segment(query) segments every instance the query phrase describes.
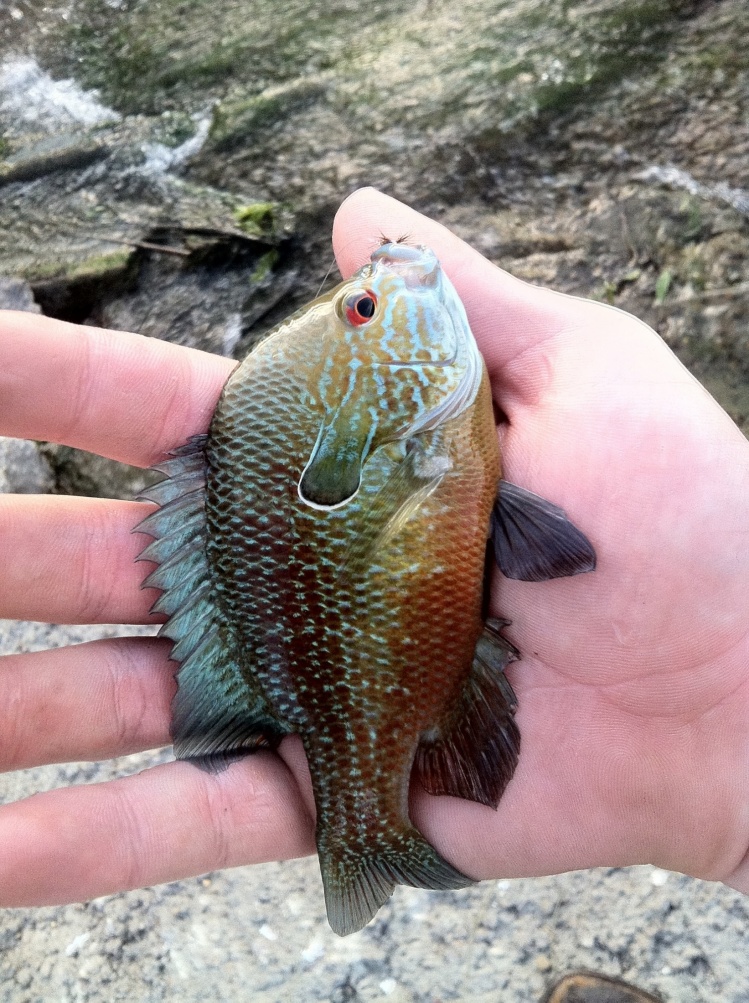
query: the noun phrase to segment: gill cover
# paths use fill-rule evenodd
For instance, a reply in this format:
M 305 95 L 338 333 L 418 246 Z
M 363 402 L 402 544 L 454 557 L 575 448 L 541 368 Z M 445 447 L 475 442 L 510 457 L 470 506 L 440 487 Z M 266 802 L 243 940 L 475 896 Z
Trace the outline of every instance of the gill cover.
M 318 387 L 325 412 L 315 446 L 298 483 L 299 498 L 308 506 L 331 510 L 346 505 L 357 493 L 367 459 L 379 446 L 432 430 L 469 407 L 476 397 L 482 376 L 482 362 L 460 300 L 432 251 L 422 247 L 388 242 L 372 254 L 371 260 L 344 285 L 334 304 L 335 321 L 324 346 Z

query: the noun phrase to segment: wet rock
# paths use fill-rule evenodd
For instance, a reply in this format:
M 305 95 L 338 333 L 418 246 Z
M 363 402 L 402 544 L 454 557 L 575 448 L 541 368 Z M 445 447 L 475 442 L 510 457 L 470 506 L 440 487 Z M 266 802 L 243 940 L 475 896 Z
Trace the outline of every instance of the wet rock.
M 12 493 L 31 494 L 48 492 L 54 487 L 54 476 L 51 466 L 37 448 L 36 444 L 30 441 L 0 437 L 0 493 Z
M 0 273 L 25 278 L 46 314 L 79 321 L 94 317 L 103 304 L 147 285 L 149 278 L 139 279 L 140 267 L 155 258 L 180 267 L 171 269 L 176 280 L 209 262 L 246 273 L 245 299 L 250 299 L 252 274 L 263 255 L 284 240 L 286 219 L 261 202 L 254 216 L 252 200 L 186 182 L 165 172 L 136 143 L 136 136 L 119 133 L 109 141 L 121 145 L 93 165 L 63 168 L 58 164 L 30 185 L 17 180 L 7 184 L 0 214 Z M 157 297 L 152 305 L 151 315 L 170 312 Z M 195 298 L 202 297 L 201 289 L 195 288 Z
M 133 500 L 149 486 L 161 477 L 149 471 L 112 460 L 81 450 L 52 443 L 40 443 L 38 449 L 49 473 L 50 483 L 47 489 L 56 493 Z
M 67 170 L 86 167 L 107 156 L 107 148 L 94 141 L 80 141 L 76 138 L 57 137 L 51 141 L 47 140 L 34 147 L 28 148 L 21 154 L 15 155 L 0 163 L 0 187 L 15 182 L 25 182 L 34 180 L 59 170 Z
M 15 310 L 38 313 L 40 312 L 40 306 L 35 300 L 31 287 L 21 279 L 0 276 L 0 309 Z
M 14 58 L 0 68 L 0 121 L 6 126 L 0 178 L 3 189 L 0 218 L 0 302 L 15 308 L 34 305 L 49 316 L 129 330 L 230 356 L 257 323 L 283 299 L 297 271 L 288 267 L 290 212 L 265 199 L 254 199 L 245 189 L 240 195 L 183 179 L 178 173 L 206 140 L 210 117 L 167 115 L 154 120 L 125 120 L 71 80 L 55 81 L 31 58 Z M 51 444 L 43 449 L 53 468 L 55 491 L 111 497 L 133 497 L 149 479 L 143 472 Z
M 188 181 L 178 174 L 207 138 L 211 116 L 204 114 L 125 119 L 71 80 L 55 81 L 31 58 L 15 58 L 0 66 L 0 123 L 4 128 L 4 146 L 0 151 L 0 183 L 5 191 L 0 211 L 0 275 L 26 279 L 45 313 L 79 321 L 94 319 L 103 305 L 149 284 L 150 274 L 139 280 L 140 268 L 154 258 L 170 261 L 175 284 L 185 287 L 184 275 L 209 263 L 246 274 L 243 301 L 252 298 L 252 276 L 261 258 L 287 238 L 290 216 L 266 200 L 253 199 L 245 189 L 239 194 Z M 170 305 L 160 292 L 151 303 L 151 316 L 184 309 L 184 298 Z M 205 299 L 199 278 L 193 296 Z

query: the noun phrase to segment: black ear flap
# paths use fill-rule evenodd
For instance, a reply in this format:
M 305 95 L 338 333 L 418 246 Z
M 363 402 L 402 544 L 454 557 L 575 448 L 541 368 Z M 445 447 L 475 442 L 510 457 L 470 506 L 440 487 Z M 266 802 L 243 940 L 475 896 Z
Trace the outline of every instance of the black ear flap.
M 361 478 L 361 461 L 359 457 L 339 456 L 329 452 L 321 454 L 318 450 L 313 456 L 303 474 L 299 484 L 299 493 L 302 500 L 320 508 L 335 508 L 343 504 L 355 495 L 358 490 Z
M 352 421 L 351 415 L 346 415 L 339 409 L 324 421 L 315 447 L 301 477 L 298 490 L 301 499 L 314 507 L 325 509 L 331 509 L 343 505 L 357 493 L 360 484 L 363 463 L 370 438 L 371 420 Z
M 570 522 L 561 508 L 535 494 L 509 482 L 501 479 L 491 519 L 491 533 L 496 561 L 503 574 L 508 578 L 526 581 L 541 581 L 593 571 L 596 565 L 595 551 L 585 535 Z

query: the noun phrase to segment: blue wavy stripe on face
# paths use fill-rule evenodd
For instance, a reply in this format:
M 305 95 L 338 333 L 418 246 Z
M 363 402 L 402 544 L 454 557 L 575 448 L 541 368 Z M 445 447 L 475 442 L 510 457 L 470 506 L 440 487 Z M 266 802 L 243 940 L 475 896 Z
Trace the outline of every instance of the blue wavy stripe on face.
M 437 340 L 434 335 L 442 326 L 441 308 L 436 308 L 434 303 L 426 300 L 418 303 L 418 323 L 416 329 L 416 335 L 413 340 L 413 352 L 410 360 L 403 360 L 425 362 L 442 360 L 445 348 L 444 339 Z M 427 358 L 421 358 L 419 353 L 424 353 Z
M 390 297 L 386 302 L 386 309 L 382 320 L 381 327 L 383 334 L 381 344 L 384 352 L 390 351 L 390 343 L 395 333 L 392 321 L 392 315 L 394 308 L 395 297 Z
M 356 384 L 356 366 L 350 364 L 349 369 L 349 376 L 348 385 L 339 404 L 339 410 L 345 406 L 353 394 Z M 359 360 L 351 360 L 355 362 Z
M 372 367 L 371 374 L 376 385 L 378 401 L 381 408 L 385 409 L 388 405 L 388 385 L 385 371 L 377 367 Z
M 368 454 L 376 433 L 379 421 L 378 410 L 371 406 L 368 411 L 372 420 L 370 429 L 363 448 L 360 455 L 360 459 L 363 460 Z
M 456 389 L 435 408 L 420 415 L 408 429 L 407 435 L 435 427 L 444 421 L 457 416 L 473 403 L 478 392 L 483 372 L 483 362 L 469 325 L 465 310 L 452 284 L 443 274 L 441 278 L 441 293 L 449 324 L 452 328 L 451 344 L 454 352 L 456 369 L 462 370 Z
M 332 369 L 333 371 L 333 357 L 329 355 L 325 361 L 319 383 L 319 390 L 322 401 L 325 401 L 328 389 L 329 389 L 333 380 Z
M 385 313 L 382 324 L 385 331 L 389 332 L 382 343 L 385 348 L 395 332 L 393 326 L 393 316 L 397 299 L 397 296 L 392 296 L 387 300 Z
M 409 297 L 406 302 L 407 310 L 407 325 L 411 342 L 415 349 L 419 349 L 421 343 L 420 332 L 420 323 L 424 322 L 423 311 L 417 303 L 415 297 Z

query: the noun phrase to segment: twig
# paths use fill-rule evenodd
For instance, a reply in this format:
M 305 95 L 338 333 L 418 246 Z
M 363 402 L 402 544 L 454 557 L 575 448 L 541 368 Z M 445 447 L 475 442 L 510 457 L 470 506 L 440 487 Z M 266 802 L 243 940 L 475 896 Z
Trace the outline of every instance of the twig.
M 160 245 L 153 243 L 142 241 L 127 240 L 123 238 L 105 237 L 97 237 L 106 242 L 111 242 L 146 250 L 183 257 L 189 257 L 191 252 L 187 250 L 166 245 Z

